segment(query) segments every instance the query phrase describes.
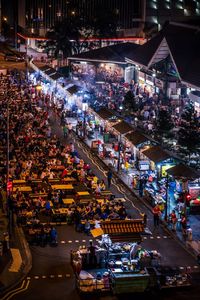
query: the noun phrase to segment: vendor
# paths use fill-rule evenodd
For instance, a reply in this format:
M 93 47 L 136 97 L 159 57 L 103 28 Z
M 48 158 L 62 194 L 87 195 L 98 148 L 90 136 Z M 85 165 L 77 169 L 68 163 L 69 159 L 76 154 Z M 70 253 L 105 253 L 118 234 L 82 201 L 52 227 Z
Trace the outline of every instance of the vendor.
M 96 247 L 94 246 L 92 241 L 91 240 L 88 248 L 89 254 L 89 263 L 90 267 L 96 267 L 97 262 L 96 253 Z

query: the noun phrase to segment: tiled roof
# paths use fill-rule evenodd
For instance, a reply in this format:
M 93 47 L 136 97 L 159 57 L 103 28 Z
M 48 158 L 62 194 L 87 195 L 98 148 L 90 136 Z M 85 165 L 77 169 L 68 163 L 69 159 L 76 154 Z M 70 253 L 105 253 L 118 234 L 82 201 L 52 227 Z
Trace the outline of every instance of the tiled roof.
M 138 131 L 133 131 L 135 132 L 128 133 L 126 136 L 127 139 L 135 146 L 137 146 L 145 142 L 149 141 L 149 140 L 146 136 L 142 134 Z
M 189 167 L 185 165 L 181 164 L 179 164 L 165 171 L 169 174 L 177 178 L 181 178 L 192 179 L 200 178 L 200 172 L 197 172 L 196 170 Z
M 124 121 L 120 121 L 120 122 L 114 125 L 113 124 L 113 128 L 119 132 L 120 134 L 124 134 L 134 130 L 129 124 Z
M 128 56 L 138 48 L 140 48 L 140 45 L 133 43 L 120 43 L 115 45 L 104 47 L 97 49 L 85 52 L 75 55 L 69 58 L 72 59 L 79 59 L 84 60 L 84 59 L 96 61 L 105 61 L 112 62 L 110 61 L 125 63 L 125 57 Z
M 114 116 L 114 114 L 107 109 L 105 108 L 99 108 L 101 109 L 96 112 L 102 119 L 107 120 L 108 120 Z
M 153 146 L 148 149 L 143 151 L 142 153 L 148 158 L 155 163 L 158 163 L 163 161 L 172 157 L 171 155 L 166 152 L 159 146 Z

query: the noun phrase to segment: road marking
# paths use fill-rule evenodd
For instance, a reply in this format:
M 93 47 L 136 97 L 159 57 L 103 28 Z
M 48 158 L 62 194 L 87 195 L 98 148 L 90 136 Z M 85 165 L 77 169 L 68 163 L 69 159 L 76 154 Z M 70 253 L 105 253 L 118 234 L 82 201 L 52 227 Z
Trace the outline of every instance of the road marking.
M 62 278 L 63 275 L 59 274 L 58 277 L 58 278 Z
M 50 275 L 50 278 L 55 278 L 55 275 Z
M 76 243 L 79 243 L 79 240 L 75 240 Z
M 71 239 L 70 241 L 69 239 L 68 243 L 72 243 Z
M 39 276 L 34 276 L 34 279 L 39 279 Z
M 28 279 L 26 286 L 23 288 L 17 291 L 14 291 L 10 296 L 6 298 L 6 300 L 10 300 L 11 298 L 17 294 L 18 294 L 27 290 L 30 283 L 30 282 Z
M 168 238 L 168 236 L 163 236 L 164 239 Z
M 183 269 L 185 268 L 181 266 L 180 268 L 179 266 L 179 269 Z
M 154 239 L 155 238 L 151 236 L 150 239 Z
M 66 274 L 67 279 L 68 278 L 72 276 L 70 274 Z
M 43 275 L 42 278 L 45 279 L 48 277 L 45 275 Z
M 8 296 L 9 298 L 9 295 L 14 293 L 23 289 L 25 282 L 25 280 L 23 280 L 22 285 L 18 288 L 9 292 L 5 295 L 4 296 L 1 300 L 3 300 L 7 299 Z
M 158 236 L 157 235 L 157 239 L 160 239 L 162 237 Z
M 192 267 L 196 269 L 200 267 L 196 265 Z
M 144 237 L 142 238 L 146 240 L 147 238 L 148 237 Z
M 31 278 L 32 277 L 27 277 L 27 280 L 30 280 Z
M 65 244 L 67 242 L 65 241 L 61 241 L 61 244 Z
M 86 240 L 82 240 L 82 242 L 86 242 Z

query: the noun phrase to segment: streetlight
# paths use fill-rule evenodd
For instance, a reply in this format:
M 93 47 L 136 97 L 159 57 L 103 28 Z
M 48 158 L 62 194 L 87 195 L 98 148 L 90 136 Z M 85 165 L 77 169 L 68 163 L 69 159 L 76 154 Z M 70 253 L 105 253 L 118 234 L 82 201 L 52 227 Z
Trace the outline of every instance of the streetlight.
M 117 169 L 118 174 L 120 170 L 121 155 L 121 144 L 122 146 L 121 139 L 121 135 L 120 133 L 118 144 L 118 154 Z

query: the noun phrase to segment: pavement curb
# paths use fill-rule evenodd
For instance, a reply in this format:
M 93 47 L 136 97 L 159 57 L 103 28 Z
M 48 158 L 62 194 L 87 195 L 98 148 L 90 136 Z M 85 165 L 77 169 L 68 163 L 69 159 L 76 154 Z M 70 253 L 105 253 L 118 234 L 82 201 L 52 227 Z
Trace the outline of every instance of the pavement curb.
M 22 264 L 19 273 L 16 274 L 16 276 L 12 276 L 12 279 L 11 279 L 9 284 L 6 286 L 0 289 L 1 294 L 4 295 L 17 286 L 20 282 L 24 280 L 24 279 L 32 268 L 32 257 L 30 249 L 25 237 L 24 233 L 21 227 L 15 226 L 15 230 L 14 228 L 15 234 L 15 239 L 17 239 L 17 241 L 20 252 L 22 259 Z M 8 270 L 10 263 L 9 263 L 6 268 L 7 270 L 5 271 L 9 272 Z

